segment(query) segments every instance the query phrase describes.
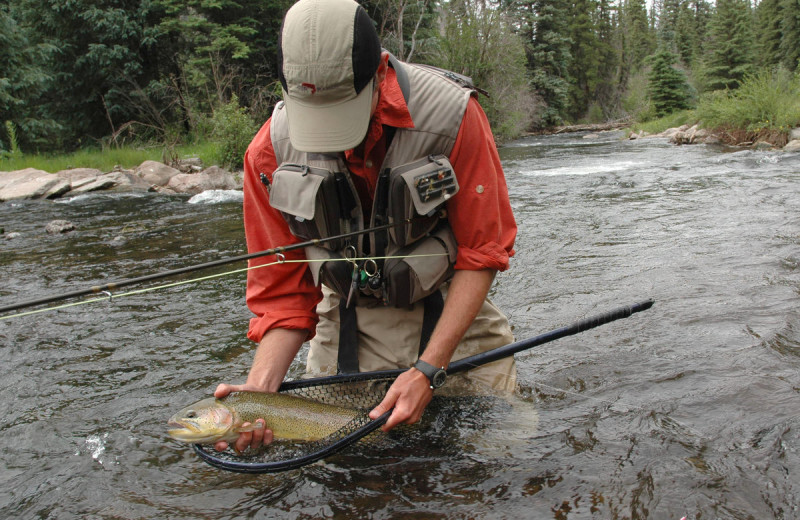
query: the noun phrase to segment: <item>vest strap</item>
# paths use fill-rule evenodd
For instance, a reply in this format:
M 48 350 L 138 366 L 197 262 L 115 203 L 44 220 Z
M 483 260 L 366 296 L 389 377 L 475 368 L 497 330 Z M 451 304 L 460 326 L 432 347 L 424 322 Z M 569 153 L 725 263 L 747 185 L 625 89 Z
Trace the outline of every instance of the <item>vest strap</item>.
M 443 311 L 444 302 L 441 290 L 438 290 L 425 297 L 422 301 L 424 305 L 423 318 L 420 341 L 419 348 L 419 355 L 421 356 L 427 346 L 434 329 Z
M 341 298 L 339 302 L 339 335 L 338 358 L 338 373 L 343 374 L 359 373 L 358 350 L 358 329 L 356 309 L 356 305 L 352 305 L 348 308 L 346 304 L 346 298 Z

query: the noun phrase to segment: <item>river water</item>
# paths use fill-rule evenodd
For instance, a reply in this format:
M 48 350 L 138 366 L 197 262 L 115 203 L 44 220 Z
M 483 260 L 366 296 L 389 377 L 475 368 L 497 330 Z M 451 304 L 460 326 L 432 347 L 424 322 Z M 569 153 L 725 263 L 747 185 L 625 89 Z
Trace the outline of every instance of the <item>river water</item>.
M 676 147 L 660 139 L 627 141 L 614 131 L 589 140 L 580 134 L 525 138 L 500 149 L 520 230 L 511 270 L 499 275 L 491 297 L 509 316 L 519 340 L 649 297 L 657 302 L 651 310 L 517 355 L 521 388 L 513 406 L 489 401 L 478 406 L 441 399 L 430 407 L 420 428 L 394 432 L 384 445 L 359 446 L 308 467 L 276 475 L 239 475 L 207 466 L 189 448 L 165 437 L 165 421 L 176 409 L 211 392 L 219 381 L 241 382 L 249 366 L 253 349 L 244 336 L 249 315 L 244 303 L 243 273 L 55 311 L 0 320 L 0 433 L 0 518 L 437 518 L 800 519 L 800 155 L 727 149 L 702 145 Z M 244 253 L 240 203 L 235 196 L 196 201 L 154 194 L 100 194 L 61 200 L 0 203 L 0 228 L 19 237 L 0 241 L 0 305 Z M 69 219 L 79 230 L 66 235 L 47 236 L 43 226 L 52 219 Z M 290 369 L 295 378 L 303 371 L 302 359 Z

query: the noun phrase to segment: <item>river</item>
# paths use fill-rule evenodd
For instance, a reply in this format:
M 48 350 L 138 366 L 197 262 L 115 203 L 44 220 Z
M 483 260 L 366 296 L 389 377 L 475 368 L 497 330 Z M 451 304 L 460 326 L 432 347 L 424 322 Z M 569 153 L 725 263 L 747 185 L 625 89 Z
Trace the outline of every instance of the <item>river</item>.
M 617 307 L 653 297 L 656 305 L 646 312 L 518 354 L 520 390 L 512 410 L 500 403 L 475 407 L 441 400 L 430 407 L 421 427 L 393 433 L 387 445 L 357 446 L 314 465 L 275 475 L 244 475 L 218 470 L 202 462 L 190 448 L 165 437 L 166 419 L 178 408 L 213 391 L 218 381 L 242 382 L 253 352 L 244 335 L 249 317 L 244 301 L 243 273 L 49 312 L 0 320 L 0 432 L 0 518 L 107 519 L 360 518 L 745 519 L 800 519 L 800 155 L 700 145 L 677 147 L 661 139 L 627 141 L 616 131 L 589 140 L 582 134 L 525 138 L 500 149 L 520 233 L 510 271 L 498 275 L 491 297 L 508 315 L 520 340 Z M 183 196 L 101 193 L 56 201 L 25 201 L 0 203 L 0 228 L 21 236 L 0 241 L 0 305 L 244 253 L 241 206 L 237 198 L 191 203 Z M 69 219 L 78 229 L 67 235 L 46 235 L 44 225 L 52 219 Z M 289 374 L 296 378 L 304 369 L 299 359 Z

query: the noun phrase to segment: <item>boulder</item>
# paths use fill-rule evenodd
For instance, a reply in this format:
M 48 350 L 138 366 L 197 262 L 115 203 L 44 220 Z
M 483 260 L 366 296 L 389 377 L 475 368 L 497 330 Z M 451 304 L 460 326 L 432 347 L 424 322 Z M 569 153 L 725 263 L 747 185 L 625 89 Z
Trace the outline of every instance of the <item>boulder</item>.
M 664 137 L 671 138 L 677 134 L 683 131 L 682 128 L 671 128 L 666 130 L 659 134 L 660 137 Z
M 0 183 L 0 202 L 15 199 L 55 198 L 69 191 L 70 183 L 45 171 L 29 168 L 24 170 L 3 173 Z
M 98 178 L 98 182 L 104 179 L 108 179 L 114 182 L 114 188 L 134 190 L 137 191 L 152 191 L 152 185 L 138 175 L 132 170 L 127 170 L 117 169 Z
M 88 179 L 88 182 L 84 182 L 79 185 L 73 184 L 70 194 L 79 194 L 102 190 L 110 189 L 116 186 L 116 182 L 107 176 L 103 176 L 92 179 Z
M 203 163 L 201 159 L 197 157 L 191 157 L 189 158 L 179 159 L 176 165 L 177 169 L 184 173 L 194 173 L 199 172 L 203 170 Z
M 174 176 L 178 175 L 182 172 L 176 169 L 159 162 L 153 161 L 145 161 L 135 170 L 135 174 L 145 181 L 149 185 L 162 186 L 166 186 Z
M 790 141 L 783 149 L 783 151 L 788 152 L 800 152 L 800 138 Z
M 217 166 L 213 166 L 197 174 L 179 174 L 171 178 L 166 188 L 176 193 L 197 194 L 209 190 L 233 190 L 239 188 L 239 184 L 231 173 Z
M 796 140 L 800 140 L 800 127 L 799 127 L 792 129 L 789 134 L 789 140 L 791 141 Z
M 93 168 L 73 168 L 75 169 L 62 170 L 55 173 L 56 176 L 66 181 L 70 182 L 74 189 L 75 185 L 81 185 L 92 181 L 104 173 L 101 170 Z

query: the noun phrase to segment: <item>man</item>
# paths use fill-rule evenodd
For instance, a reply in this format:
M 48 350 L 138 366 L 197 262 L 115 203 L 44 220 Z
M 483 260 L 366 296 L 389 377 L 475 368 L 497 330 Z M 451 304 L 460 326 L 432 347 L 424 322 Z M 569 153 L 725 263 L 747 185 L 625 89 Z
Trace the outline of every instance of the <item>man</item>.
M 280 263 L 248 272 L 247 302 L 254 314 L 247 336 L 259 344 L 245 385 L 220 384 L 214 394 L 219 397 L 241 390 L 276 392 L 303 342 L 311 341 L 306 370 L 312 375 L 412 367 L 397 378 L 370 417 L 394 410 L 383 429 L 419 420 L 450 361 L 513 342 L 507 319 L 486 298 L 496 272 L 507 269 L 516 233 L 505 181 L 489 124 L 473 93 L 457 76 L 426 67 L 401 63 L 381 49 L 373 22 L 354 0 L 300 0 L 287 12 L 281 31 L 279 61 L 284 100 L 252 141 L 245 157 L 244 219 L 250 252 L 389 223 L 396 227 L 281 255 Z M 481 391 L 511 392 L 516 383 L 513 359 L 505 359 L 466 373 L 461 382 Z M 254 432 L 242 434 L 234 446 L 239 451 L 271 442 L 273 436 L 260 419 Z

